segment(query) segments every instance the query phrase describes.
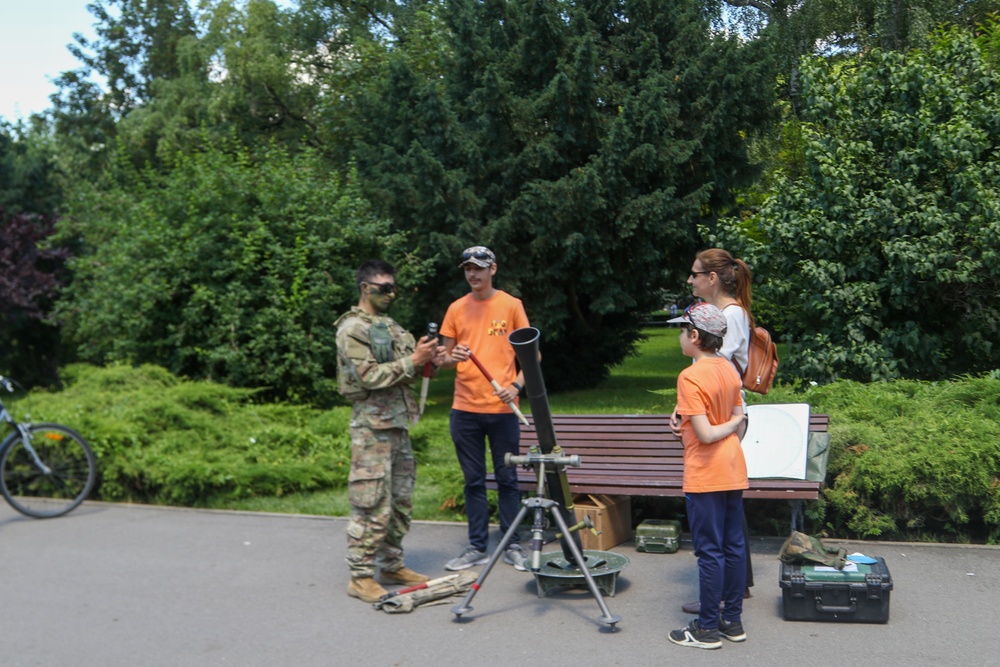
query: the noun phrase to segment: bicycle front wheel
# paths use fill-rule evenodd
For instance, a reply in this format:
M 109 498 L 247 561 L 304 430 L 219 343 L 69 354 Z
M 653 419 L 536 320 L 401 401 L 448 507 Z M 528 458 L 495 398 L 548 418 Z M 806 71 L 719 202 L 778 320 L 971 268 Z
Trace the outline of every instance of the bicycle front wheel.
M 64 515 L 78 506 L 92 490 L 96 480 L 96 460 L 90 447 L 83 437 L 72 429 L 58 424 L 44 423 L 29 426 L 30 443 L 25 443 L 20 434 L 16 433 L 9 438 L 0 455 L 0 492 L 13 508 L 25 515 L 37 518 L 49 518 Z

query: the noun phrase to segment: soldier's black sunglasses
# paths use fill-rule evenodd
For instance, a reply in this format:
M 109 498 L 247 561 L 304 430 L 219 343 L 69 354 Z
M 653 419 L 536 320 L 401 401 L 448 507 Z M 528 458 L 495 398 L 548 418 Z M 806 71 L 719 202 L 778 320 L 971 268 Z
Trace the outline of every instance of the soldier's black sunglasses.
M 392 294 L 396 291 L 397 285 L 393 283 L 379 283 L 369 282 L 367 284 L 373 287 L 375 292 L 385 295 Z

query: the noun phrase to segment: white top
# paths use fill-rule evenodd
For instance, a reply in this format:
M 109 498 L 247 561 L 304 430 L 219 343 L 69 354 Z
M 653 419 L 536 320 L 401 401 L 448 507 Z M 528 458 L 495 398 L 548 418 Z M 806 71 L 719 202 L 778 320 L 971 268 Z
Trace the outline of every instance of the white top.
M 748 364 L 749 346 L 749 319 L 745 310 L 737 304 L 731 304 L 722 310 L 727 322 L 727 332 L 724 337 L 723 344 L 719 351 L 719 355 L 735 362 L 741 370 L 746 370 Z

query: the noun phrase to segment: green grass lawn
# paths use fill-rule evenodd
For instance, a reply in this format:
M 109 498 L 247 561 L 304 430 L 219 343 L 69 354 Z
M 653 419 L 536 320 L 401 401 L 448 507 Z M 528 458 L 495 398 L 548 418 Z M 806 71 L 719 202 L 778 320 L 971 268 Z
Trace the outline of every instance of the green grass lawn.
M 556 413 L 648 413 L 652 414 L 672 411 L 675 402 L 676 378 L 680 371 L 692 362 L 681 353 L 677 328 L 646 329 L 647 340 L 640 344 L 638 355 L 627 359 L 619 366 L 612 369 L 610 377 L 595 389 L 565 392 L 549 396 L 551 412 Z

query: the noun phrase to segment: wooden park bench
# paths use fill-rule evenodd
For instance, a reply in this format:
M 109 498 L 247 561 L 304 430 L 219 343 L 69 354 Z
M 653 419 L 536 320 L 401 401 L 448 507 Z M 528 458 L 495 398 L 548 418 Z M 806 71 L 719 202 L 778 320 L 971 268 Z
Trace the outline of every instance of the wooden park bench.
M 683 497 L 683 445 L 669 427 L 670 414 L 575 414 L 551 415 L 557 442 L 565 455 L 578 455 L 582 466 L 565 468 L 572 494 Z M 792 530 L 801 530 L 803 501 L 818 499 L 823 482 L 778 478 L 758 479 L 750 479 L 749 489 L 744 491 L 744 499 L 786 499 L 792 505 Z M 539 444 L 532 417 L 528 415 L 531 427 L 521 426 L 521 453 L 525 454 L 531 446 Z M 523 492 L 531 493 L 536 490 L 536 476 L 533 470 L 519 468 L 519 481 Z M 829 415 L 810 414 L 809 432 L 827 432 Z M 487 481 L 488 488 L 496 489 L 496 484 L 491 472 Z

